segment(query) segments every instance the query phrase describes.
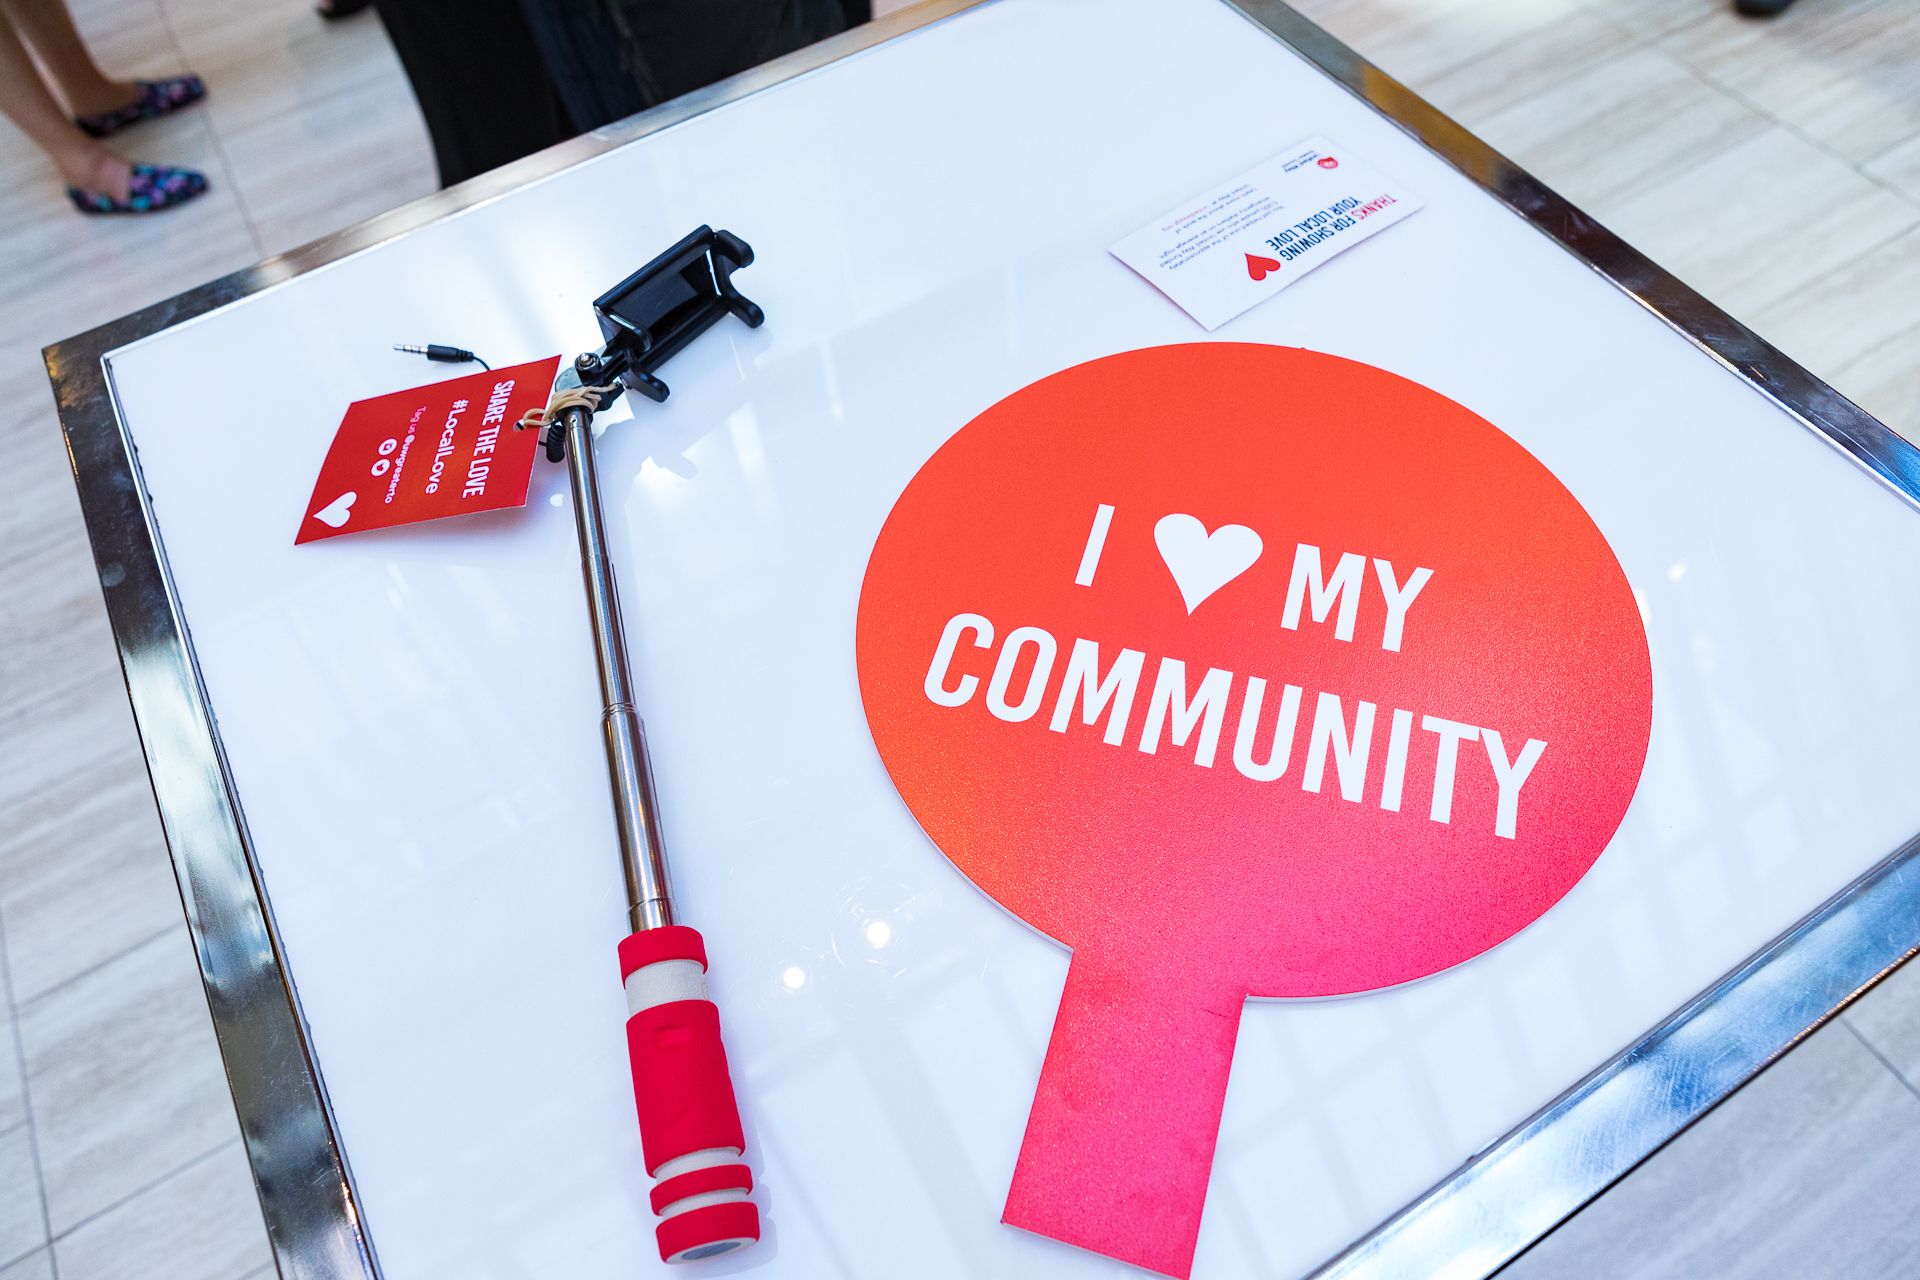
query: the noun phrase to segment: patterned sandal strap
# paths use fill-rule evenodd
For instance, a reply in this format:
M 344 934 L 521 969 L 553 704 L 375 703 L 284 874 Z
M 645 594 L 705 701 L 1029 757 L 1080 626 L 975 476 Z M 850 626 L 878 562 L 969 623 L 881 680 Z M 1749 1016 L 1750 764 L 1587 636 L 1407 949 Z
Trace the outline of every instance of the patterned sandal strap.
M 206 95 L 205 84 L 198 75 L 186 74 L 158 81 L 136 81 L 136 95 L 133 101 L 121 107 L 105 112 L 74 117 L 77 125 L 85 132 L 94 137 L 107 137 L 134 123 L 166 114 L 197 101 Z
M 135 213 L 148 212 L 179 204 L 205 191 L 208 185 L 205 176 L 196 171 L 178 167 L 136 163 L 131 166 L 128 197 L 123 201 L 100 193 L 69 186 L 68 195 L 77 208 L 86 213 Z

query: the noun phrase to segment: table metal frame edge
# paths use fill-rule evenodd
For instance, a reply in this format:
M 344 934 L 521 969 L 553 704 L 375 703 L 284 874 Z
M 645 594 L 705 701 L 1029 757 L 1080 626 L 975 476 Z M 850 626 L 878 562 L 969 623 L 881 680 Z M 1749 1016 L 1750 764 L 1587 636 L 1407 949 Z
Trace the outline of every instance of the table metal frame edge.
M 930 0 L 51 346 L 44 352 L 111 623 L 277 1265 L 288 1280 L 378 1276 L 378 1266 L 254 864 L 243 820 L 104 357 L 106 353 L 515 190 L 612 149 L 988 1 Z M 1325 1280 L 1485 1277 L 1505 1265 L 1915 952 L 1920 943 L 1920 834 L 1761 951 L 1314 1273 Z M 1920 507 L 1920 451 L 1441 113 L 1279 0 L 1222 0 L 1358 96 L 1913 505 Z

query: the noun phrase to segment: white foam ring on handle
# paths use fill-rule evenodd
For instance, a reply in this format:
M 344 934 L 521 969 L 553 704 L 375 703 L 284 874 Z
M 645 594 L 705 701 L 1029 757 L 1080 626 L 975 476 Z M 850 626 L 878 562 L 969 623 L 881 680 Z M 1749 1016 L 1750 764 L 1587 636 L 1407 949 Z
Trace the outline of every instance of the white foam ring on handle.
M 703 1000 L 708 999 L 704 968 L 698 961 L 690 959 L 672 959 L 654 962 L 634 970 L 625 980 L 630 1016 L 643 1010 L 668 1003 L 685 1000 Z
M 656 1183 L 695 1170 L 738 1163 L 742 1153 L 737 1148 L 710 1148 L 665 1161 L 655 1172 Z M 658 1210 L 659 1217 L 665 1219 L 696 1209 L 731 1202 L 746 1201 L 749 1197 L 745 1188 L 724 1188 L 695 1193 L 667 1203 Z
M 743 1154 L 739 1148 L 719 1147 L 693 1152 L 664 1161 L 654 1173 L 657 1182 L 699 1169 L 737 1163 Z
M 685 1212 L 713 1205 L 746 1200 L 749 1196 L 743 1188 L 727 1188 L 691 1195 L 669 1203 L 658 1212 L 662 1219 L 671 1218 Z

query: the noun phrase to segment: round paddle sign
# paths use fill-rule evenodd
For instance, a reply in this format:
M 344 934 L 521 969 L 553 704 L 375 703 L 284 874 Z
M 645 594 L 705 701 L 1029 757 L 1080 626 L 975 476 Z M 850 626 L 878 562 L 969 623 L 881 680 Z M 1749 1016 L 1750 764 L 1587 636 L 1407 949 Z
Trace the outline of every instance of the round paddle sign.
M 974 884 L 1075 953 L 1007 1204 L 1005 1221 L 1176 1276 L 1190 1268 L 1241 1006 L 1247 997 L 1324 997 L 1400 984 L 1472 958 L 1535 921 L 1588 871 L 1622 820 L 1644 765 L 1651 718 L 1651 664 L 1639 614 L 1621 567 L 1581 504 L 1533 456 L 1488 422 L 1430 389 L 1365 364 L 1298 349 L 1206 342 L 1121 353 L 1059 372 L 1007 397 L 960 430 L 920 470 L 895 505 L 873 550 L 858 609 L 858 670 L 869 726 L 892 780 L 927 834 Z

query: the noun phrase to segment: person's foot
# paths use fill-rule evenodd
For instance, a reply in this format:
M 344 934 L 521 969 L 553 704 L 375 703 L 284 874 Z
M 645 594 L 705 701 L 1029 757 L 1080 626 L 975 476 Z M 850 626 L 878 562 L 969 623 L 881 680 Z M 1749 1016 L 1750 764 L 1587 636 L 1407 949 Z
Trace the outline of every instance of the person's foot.
M 1740 15 L 1751 17 L 1768 17 L 1775 16 L 1790 7 L 1794 0 L 1734 0 L 1734 8 Z
M 200 100 L 206 96 L 206 86 L 198 75 L 188 74 L 159 81 L 135 81 L 122 86 L 112 86 L 117 92 L 117 105 L 90 112 L 81 107 L 74 121 L 82 131 L 94 138 L 106 138 L 135 123 L 170 113 Z
M 92 214 L 152 212 L 186 202 L 204 192 L 209 184 L 203 174 L 190 169 L 123 161 L 108 153 L 96 162 L 87 182 L 69 182 L 67 193 L 74 206 L 84 213 Z
M 79 144 L 72 153 L 59 159 L 59 169 L 69 188 L 101 196 L 111 201 L 119 202 L 129 199 L 132 168 L 131 163 L 103 146 Z

